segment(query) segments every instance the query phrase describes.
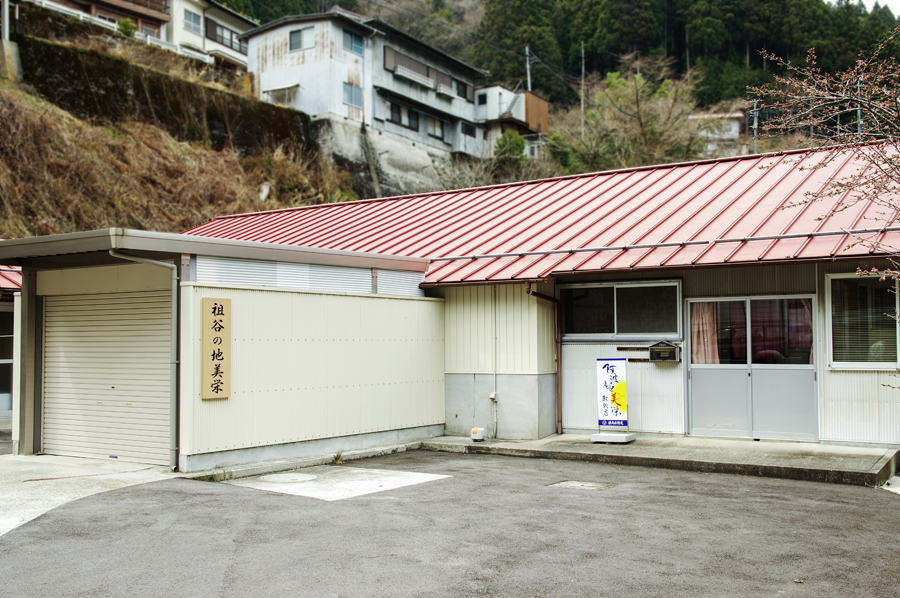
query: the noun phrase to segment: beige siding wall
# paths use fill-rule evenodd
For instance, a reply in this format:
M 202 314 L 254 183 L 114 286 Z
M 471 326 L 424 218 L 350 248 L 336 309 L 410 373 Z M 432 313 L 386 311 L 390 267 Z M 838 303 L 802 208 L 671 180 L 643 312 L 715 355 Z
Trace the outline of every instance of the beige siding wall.
M 37 295 L 67 295 L 171 289 L 171 271 L 163 267 L 140 264 L 119 265 L 44 271 L 37 273 Z
M 554 304 L 526 294 L 523 284 L 505 284 L 456 287 L 442 289 L 446 302 L 445 314 L 446 346 L 446 373 L 494 373 L 494 346 L 496 334 L 497 372 L 501 374 L 538 374 L 555 372 L 554 319 Z M 553 296 L 552 284 L 535 285 L 534 290 Z
M 407 299 L 308 292 L 229 288 L 191 284 L 182 286 L 182 406 L 181 453 L 189 455 L 438 424 L 444 424 L 444 302 L 439 299 L 411 298 Z M 202 297 L 232 299 L 232 396 L 226 400 L 204 401 L 200 400 L 200 309 Z

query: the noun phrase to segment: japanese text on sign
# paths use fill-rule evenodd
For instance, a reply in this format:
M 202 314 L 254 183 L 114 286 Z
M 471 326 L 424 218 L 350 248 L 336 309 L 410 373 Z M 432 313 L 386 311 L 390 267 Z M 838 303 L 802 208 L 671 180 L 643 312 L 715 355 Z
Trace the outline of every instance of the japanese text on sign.
M 231 391 L 231 299 L 225 299 L 203 298 L 202 302 L 201 395 L 201 399 L 220 399 L 229 398 Z
M 627 427 L 626 363 L 625 359 L 620 358 L 616 359 L 597 359 L 599 412 L 598 426 Z

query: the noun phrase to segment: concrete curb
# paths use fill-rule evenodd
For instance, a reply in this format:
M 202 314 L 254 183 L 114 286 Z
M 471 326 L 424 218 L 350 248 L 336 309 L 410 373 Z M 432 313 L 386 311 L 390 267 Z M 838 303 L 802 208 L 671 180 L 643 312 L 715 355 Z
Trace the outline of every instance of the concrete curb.
M 898 460 L 898 451 L 888 451 L 882 459 L 868 471 L 854 471 L 744 463 L 719 462 L 626 455 L 615 455 L 574 451 L 562 451 L 546 449 L 531 449 L 493 446 L 485 444 L 469 445 L 425 441 L 421 443 L 421 449 L 434 451 L 473 454 L 488 454 L 521 457 L 566 460 L 681 470 L 708 473 L 718 473 L 864 486 L 881 486 L 896 471 Z
M 234 479 L 249 477 L 322 465 L 333 463 L 334 454 L 266 462 L 228 467 L 189 473 L 177 474 L 176 477 L 201 481 L 218 482 Z M 398 453 L 422 448 L 422 442 L 414 442 L 404 444 L 341 452 L 343 462 Z

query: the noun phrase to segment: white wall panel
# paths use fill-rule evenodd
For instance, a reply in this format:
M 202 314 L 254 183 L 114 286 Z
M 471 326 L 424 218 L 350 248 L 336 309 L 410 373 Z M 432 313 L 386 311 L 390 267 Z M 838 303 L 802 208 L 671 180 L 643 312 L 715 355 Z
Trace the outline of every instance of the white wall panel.
M 900 443 L 900 391 L 897 376 L 890 372 L 832 371 L 825 372 L 824 396 L 821 400 L 821 436 L 823 440 L 858 442 Z
M 424 281 L 425 273 L 396 271 L 379 269 L 377 273 L 377 292 L 381 294 L 420 297 L 424 297 L 424 291 L 418 286 Z
M 683 363 L 652 363 L 648 361 L 627 362 L 627 398 L 630 429 L 634 431 L 673 433 L 684 433 Z M 596 361 L 599 358 L 647 358 L 647 351 L 618 351 L 618 347 L 637 347 L 648 346 L 652 343 L 620 343 L 564 344 L 562 351 L 562 412 L 564 429 L 597 429 L 599 416 Z
M 291 291 L 234 289 L 207 287 L 198 283 L 183 286 L 182 371 L 182 452 L 188 455 L 444 423 L 444 301 L 439 299 L 407 299 Z M 232 299 L 232 396 L 226 400 L 200 401 L 200 306 L 202 297 Z
M 352 268 L 321 265 L 309 265 L 310 290 L 355 293 L 372 293 L 372 270 L 367 268 Z
M 372 292 L 372 269 L 321 265 L 299 264 L 268 261 L 198 256 L 196 274 L 197 282 L 202 284 L 258 286 L 360 294 Z

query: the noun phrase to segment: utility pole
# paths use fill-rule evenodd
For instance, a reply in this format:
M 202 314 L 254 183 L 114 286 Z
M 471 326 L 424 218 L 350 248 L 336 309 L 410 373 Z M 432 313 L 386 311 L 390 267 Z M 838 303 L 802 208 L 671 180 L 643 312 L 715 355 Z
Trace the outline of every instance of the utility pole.
M 585 83 L 585 56 L 584 43 L 582 39 L 582 63 L 581 86 L 581 136 L 584 140 L 585 128 L 585 122 L 584 101 L 585 91 L 584 87 Z
M 758 120 L 758 114 L 757 103 L 758 102 L 754 101 L 753 116 L 753 153 L 756 154 L 758 153 L 757 142 Z
M 10 37 L 9 32 L 9 4 L 8 0 L 2 0 L 2 14 L 0 14 L 0 17 L 2 17 L 2 30 L 0 30 L 0 41 L 9 41 Z
M 531 78 L 530 67 L 530 53 L 529 48 L 527 45 L 525 49 L 526 62 L 527 84 L 527 88 L 530 93 L 532 90 Z
M 690 78 L 690 65 L 689 42 L 689 36 L 687 24 L 685 26 L 685 42 L 686 58 L 687 74 L 689 80 Z
M 861 103 L 858 99 L 857 102 L 858 107 L 857 110 L 857 132 L 861 137 L 862 131 L 862 124 Z M 861 84 L 859 79 L 857 82 L 857 95 L 859 99 L 861 95 Z

